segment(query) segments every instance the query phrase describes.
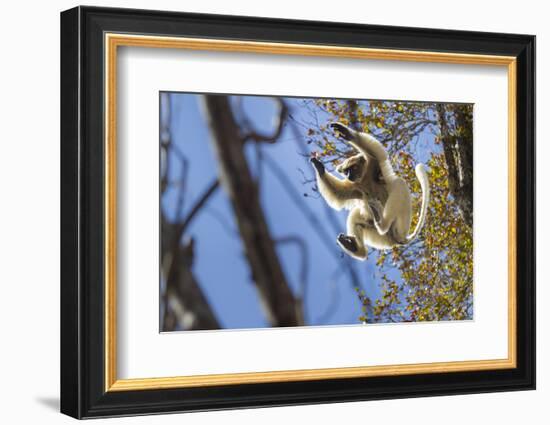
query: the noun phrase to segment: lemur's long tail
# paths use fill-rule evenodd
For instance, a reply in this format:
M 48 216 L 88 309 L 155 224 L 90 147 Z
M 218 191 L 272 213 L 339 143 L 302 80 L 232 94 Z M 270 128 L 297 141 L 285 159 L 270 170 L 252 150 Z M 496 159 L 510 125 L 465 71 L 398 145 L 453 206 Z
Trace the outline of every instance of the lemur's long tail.
M 407 242 L 410 242 L 416 238 L 422 229 L 424 224 L 427 213 L 430 196 L 430 192 L 429 181 L 426 169 L 423 164 L 418 164 L 415 169 L 416 175 L 420 183 L 422 191 L 422 202 L 420 214 L 418 222 L 415 229 L 412 234 L 407 236 Z

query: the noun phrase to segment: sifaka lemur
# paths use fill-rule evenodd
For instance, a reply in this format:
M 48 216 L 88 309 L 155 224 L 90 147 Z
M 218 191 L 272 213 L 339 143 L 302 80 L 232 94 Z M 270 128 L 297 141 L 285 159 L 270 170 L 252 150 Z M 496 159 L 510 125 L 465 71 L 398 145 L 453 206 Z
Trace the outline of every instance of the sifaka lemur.
M 412 234 L 408 234 L 412 216 L 411 193 L 405 180 L 395 174 L 385 149 L 379 141 L 369 134 L 355 131 L 340 123 L 331 123 L 330 127 L 359 153 L 347 159 L 335 169 L 342 175 L 341 179 L 327 172 L 322 162 L 316 158 L 311 158 L 311 162 L 315 169 L 318 189 L 328 205 L 337 210 L 346 209 L 350 211 L 347 220 L 347 234 L 340 234 L 336 240 L 343 250 L 352 257 L 362 260 L 366 259 L 368 246 L 379 249 L 388 249 L 394 246 L 408 244 L 417 237 L 423 226 L 426 216 L 430 196 L 428 177 L 424 165 L 418 164 L 415 170 L 422 189 L 422 204 L 418 223 Z

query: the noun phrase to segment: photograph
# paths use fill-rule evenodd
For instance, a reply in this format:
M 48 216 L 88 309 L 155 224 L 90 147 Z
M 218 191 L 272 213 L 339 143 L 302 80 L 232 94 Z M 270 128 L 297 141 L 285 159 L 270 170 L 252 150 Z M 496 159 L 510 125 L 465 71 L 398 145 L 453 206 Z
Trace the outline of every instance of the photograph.
M 474 104 L 422 100 L 306 98 L 283 96 L 199 93 L 163 91 L 159 93 L 159 215 L 160 219 L 159 332 L 343 325 L 367 326 L 377 324 L 474 320 L 473 261 L 473 150 Z
M 53 31 L 55 50 L 33 49 L 33 55 L 15 55 L 32 69 L 59 53 L 56 84 L 41 84 L 46 91 L 60 86 L 60 120 L 37 113 L 38 125 L 15 127 L 41 129 L 33 155 L 7 155 L 37 162 L 30 169 L 14 159 L 10 177 L 32 178 L 33 190 L 11 185 L 20 198 L 39 200 L 48 193 L 35 188 L 48 173 L 58 175 L 61 202 L 38 202 L 60 209 L 60 262 L 44 256 L 60 273 L 60 291 L 49 291 L 58 299 L 34 298 L 60 312 L 47 339 L 60 342 L 48 360 L 38 383 L 55 382 L 61 413 L 78 419 L 248 409 L 234 418 L 256 422 L 264 407 L 293 406 L 282 420 L 298 421 L 300 406 L 324 412 L 341 405 L 329 423 L 342 417 L 342 408 L 361 418 L 360 402 L 367 402 L 370 420 L 387 420 L 388 411 L 397 421 L 439 423 L 451 409 L 458 424 L 470 419 L 459 412 L 497 411 L 505 422 L 540 416 L 539 404 L 545 395 L 537 388 L 537 355 L 536 250 L 536 47 L 544 18 L 524 7 L 535 19 L 517 19 L 524 9 L 500 8 L 497 21 L 490 6 L 461 7 L 438 18 L 405 2 L 388 10 L 371 7 L 366 14 L 339 8 L 307 7 L 293 1 L 289 10 L 257 17 L 258 10 L 225 7 L 170 10 L 77 6 L 62 11 Z M 44 129 L 55 124 L 60 135 L 60 149 L 48 149 L 59 160 L 45 159 Z M 13 85 L 20 111 L 29 111 L 28 96 L 21 96 L 22 83 Z M 28 254 L 6 287 L 13 287 L 32 262 Z M 22 296 L 12 296 L 13 317 L 48 317 L 20 314 Z M 27 343 L 31 354 L 47 334 L 41 331 Z M 48 168 L 38 179 L 24 170 Z M 15 410 L 28 412 L 24 398 Z M 33 322 L 12 329 L 36 329 Z M 179 421 L 178 415 L 166 415 L 164 421 Z

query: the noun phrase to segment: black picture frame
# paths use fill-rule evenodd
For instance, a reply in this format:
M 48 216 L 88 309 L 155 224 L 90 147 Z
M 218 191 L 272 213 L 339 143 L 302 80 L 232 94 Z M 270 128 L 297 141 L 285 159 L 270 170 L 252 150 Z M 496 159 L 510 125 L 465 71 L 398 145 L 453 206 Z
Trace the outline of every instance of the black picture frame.
M 535 389 L 535 37 L 528 35 L 490 33 L 256 18 L 108 8 L 77 7 L 61 13 L 61 336 L 61 412 L 77 418 L 82 418 L 304 404 Z M 513 56 L 517 58 L 517 224 L 517 367 L 512 369 L 288 382 L 111 392 L 105 391 L 104 290 L 104 154 L 104 36 L 106 32 L 143 34 L 322 45 Z

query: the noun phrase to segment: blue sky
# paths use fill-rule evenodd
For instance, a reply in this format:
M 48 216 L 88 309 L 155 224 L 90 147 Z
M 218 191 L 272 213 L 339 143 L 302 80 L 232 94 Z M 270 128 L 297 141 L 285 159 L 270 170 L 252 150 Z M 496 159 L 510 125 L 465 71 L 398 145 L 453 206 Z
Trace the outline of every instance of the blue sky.
M 337 233 L 345 231 L 346 211 L 329 211 L 321 198 L 303 195 L 311 192 L 311 186 L 303 182 L 304 176 L 313 177 L 312 170 L 296 140 L 296 134 L 287 124 L 277 144 L 262 144 L 262 154 L 276 163 L 286 177 L 284 185 L 266 164 L 259 168 L 254 147 L 251 143 L 246 146 L 246 155 L 253 174 L 261 173 L 261 202 L 273 240 L 295 235 L 300 236 L 307 242 L 309 263 L 306 282 L 305 303 L 306 325 L 357 324 L 361 311 L 361 305 L 347 275 L 338 272 L 344 262 L 351 261 L 361 281 L 361 286 L 370 297 L 375 298 L 379 295 L 378 283 L 380 278 L 372 256 L 364 263 L 343 256 L 336 242 Z M 256 328 L 269 326 L 264 317 L 236 229 L 231 206 L 223 189 L 219 189 L 193 221 L 187 233 L 195 238 L 195 262 L 193 271 L 223 328 Z M 210 142 L 210 136 L 201 111 L 200 95 L 180 93 L 169 93 L 171 116 L 169 126 L 173 143 L 186 155 L 190 163 L 186 181 L 184 212 L 192 207 L 202 192 L 217 176 L 217 167 Z M 268 134 L 272 132 L 277 111 L 275 103 L 268 97 L 244 96 L 241 101 L 245 114 L 257 130 Z M 301 289 L 301 253 L 293 244 L 281 244 L 277 251 L 287 279 L 296 295 Z M 289 190 L 299 197 L 329 235 L 330 243 L 321 239 L 320 232 L 291 198 Z M 307 121 L 311 118 L 302 106 L 302 99 L 285 98 L 294 118 L 298 121 Z M 173 217 L 177 200 L 176 190 L 166 192 L 161 202 L 167 217 Z M 177 180 L 180 176 L 180 168 L 172 165 L 170 179 Z M 333 214 L 339 226 L 336 232 L 328 217 L 328 213 Z M 306 140 L 305 129 L 298 127 L 301 137 Z M 420 145 L 432 144 L 421 140 Z

